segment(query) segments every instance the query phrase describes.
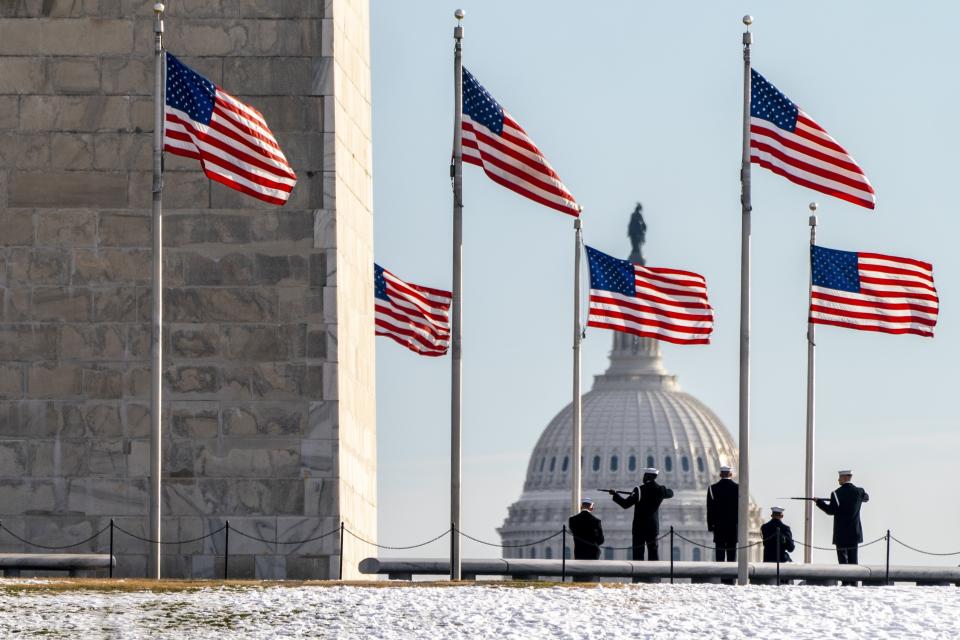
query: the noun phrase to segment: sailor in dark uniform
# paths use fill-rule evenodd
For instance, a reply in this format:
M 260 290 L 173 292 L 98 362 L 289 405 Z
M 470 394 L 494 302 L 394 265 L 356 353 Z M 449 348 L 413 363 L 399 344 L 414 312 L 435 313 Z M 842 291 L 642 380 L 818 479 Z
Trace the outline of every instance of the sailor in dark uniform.
M 659 516 L 658 511 L 663 500 L 672 498 L 674 494 L 673 490 L 658 484 L 656 480 L 659 472 L 654 468 L 645 468 L 642 484 L 634 489 L 628 497 L 622 497 L 612 490 L 609 491 L 614 501 L 624 509 L 634 507 L 634 512 L 632 524 L 632 540 L 633 552 L 632 556 L 634 560 L 644 560 L 644 547 L 648 552 L 649 560 L 659 560 L 657 539 L 659 532 Z
M 574 559 L 595 560 L 600 558 L 600 546 L 604 541 L 604 536 L 600 519 L 593 515 L 594 501 L 585 497 L 581 502 L 581 512 L 569 518 L 568 522 L 570 531 L 574 538 Z
M 763 562 L 792 562 L 788 552 L 794 551 L 795 545 L 792 535 L 791 528 L 783 523 L 783 507 L 771 507 L 771 519 L 761 526 L 761 535 L 763 543 Z M 778 548 L 780 556 L 778 560 L 777 556 Z
M 839 470 L 838 475 L 839 488 L 831 493 L 830 499 L 818 499 L 814 502 L 820 510 L 834 517 L 832 542 L 836 547 L 839 564 L 858 564 L 858 545 L 863 542 L 862 524 L 860 518 L 861 504 L 869 501 L 869 496 L 864 489 L 856 486 L 852 482 L 852 470 Z
M 569 518 L 568 523 L 570 531 L 574 539 L 574 558 L 578 560 L 596 560 L 600 558 L 600 546 L 604 541 L 604 536 L 600 519 L 593 515 L 594 501 L 585 497 L 581 502 L 581 509 L 579 513 Z M 574 575 L 573 582 L 595 582 L 597 578 L 587 575 Z
M 715 556 L 717 561 L 736 561 L 738 513 L 738 502 L 739 488 L 737 483 L 731 479 L 732 469 L 725 465 L 720 467 L 720 480 L 709 487 L 707 494 L 707 525 L 708 531 L 713 532 L 713 538 L 715 545 Z

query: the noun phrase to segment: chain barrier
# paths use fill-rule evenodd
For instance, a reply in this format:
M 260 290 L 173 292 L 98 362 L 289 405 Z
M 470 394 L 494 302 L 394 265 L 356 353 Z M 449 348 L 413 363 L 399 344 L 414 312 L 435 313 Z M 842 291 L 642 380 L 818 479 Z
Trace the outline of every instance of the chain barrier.
M 286 541 L 270 540 L 251 535 L 231 526 L 231 531 L 251 540 L 264 543 L 279 545 L 299 545 L 325 538 L 340 531 L 340 527 L 316 536 L 302 540 Z M 346 532 L 350 531 L 345 529 Z
M 508 545 L 493 543 L 479 539 L 469 535 L 462 531 L 457 530 L 458 533 L 468 539 L 478 543 L 493 547 L 506 548 L 522 548 L 540 544 L 563 534 L 563 529 L 551 535 L 539 540 L 527 543 L 519 544 L 508 544 Z
M 567 533 L 573 540 L 593 546 L 595 546 L 600 549 L 619 550 L 632 550 L 640 548 L 644 548 L 645 549 L 648 543 L 643 543 L 639 545 L 630 545 L 621 547 L 617 547 L 608 545 L 596 545 L 591 541 L 585 540 L 573 534 L 568 528 Z M 670 535 L 669 529 L 668 531 L 654 539 L 655 542 L 659 542 Z M 515 545 L 518 546 L 526 546 L 524 545 Z M 533 545 L 537 543 L 529 543 Z
M 848 551 L 869 546 L 886 539 L 886 534 L 872 541 L 852 546 L 842 547 L 837 546 L 825 547 L 807 544 L 799 540 L 794 540 L 795 543 L 801 546 L 817 550 L 828 551 L 841 550 Z
M 949 556 L 960 555 L 960 551 L 943 553 L 939 552 L 931 552 L 922 550 L 909 545 L 891 535 L 890 538 L 902 546 L 911 550 L 925 555 L 936 556 Z
M 425 542 L 407 546 L 390 546 L 378 544 L 365 539 L 359 536 L 348 529 L 344 528 L 344 531 L 357 540 L 378 548 L 390 550 L 407 550 L 422 547 L 430 544 L 446 536 L 450 533 L 449 529 L 445 531 L 433 538 Z
M 27 545 L 48 550 L 61 550 L 74 548 L 92 541 L 98 537 L 110 528 L 109 524 L 91 536 L 81 541 L 69 545 L 57 546 L 45 545 L 29 541 L 21 537 L 8 528 L 4 527 L 0 522 L 0 530 L 4 530 L 17 540 Z
M 776 534 L 767 537 L 746 545 L 745 546 L 727 547 L 721 547 L 725 550 L 738 550 L 736 551 L 752 548 L 774 538 Z M 674 530 L 675 537 L 695 546 L 712 550 L 718 548 L 716 545 L 705 545 L 688 539 Z
M 195 538 L 185 540 L 165 541 L 160 541 L 140 536 L 126 530 L 115 523 L 114 528 L 118 531 L 138 540 L 149 543 L 154 544 L 174 545 L 187 544 L 200 541 L 218 534 L 226 529 L 226 525 L 222 526 L 218 529 L 202 536 Z
M 263 543 L 278 545 L 300 545 L 322 539 L 342 531 L 359 541 L 379 549 L 394 550 L 408 550 L 426 546 L 450 534 L 453 529 L 449 529 L 425 542 L 404 546 L 392 546 L 375 543 L 361 537 L 345 527 L 340 527 L 306 539 L 289 541 L 270 540 L 230 527 L 233 532 L 251 540 Z M 65 545 L 47 545 L 34 542 L 22 537 L 0 523 L 0 532 L 4 531 L 23 544 L 45 550 L 63 550 L 75 548 L 93 541 L 112 527 L 108 524 L 90 536 L 80 541 Z M 188 544 L 201 541 L 219 534 L 227 529 L 227 524 L 202 536 L 183 540 L 159 541 L 135 534 L 114 523 L 114 529 L 130 537 L 147 543 L 169 545 Z M 460 530 L 456 530 L 459 534 L 472 541 L 483 545 L 505 549 L 531 547 L 551 540 L 563 534 L 563 529 L 539 540 L 520 544 L 499 544 L 479 539 Z M 847 547 L 828 547 L 812 545 L 799 540 L 793 540 L 797 545 L 823 551 L 860 549 L 887 540 L 885 535 L 865 543 Z M 893 536 L 889 538 L 903 547 L 925 555 L 943 557 L 960 555 L 960 551 L 950 552 L 931 552 L 912 546 Z M 594 545 L 601 549 L 607 549 L 616 551 L 631 550 L 645 547 L 647 543 L 639 545 L 631 545 L 619 547 L 607 545 Z M 705 545 L 689 539 L 673 530 L 675 537 L 689 544 L 705 549 L 715 549 L 717 545 Z M 726 548 L 739 551 L 760 545 L 775 536 L 770 536 L 744 546 Z M 591 541 L 585 540 L 568 531 L 566 532 L 573 541 L 593 545 Z M 654 539 L 658 543 L 670 535 L 668 531 Z
M 603 549 L 618 550 L 632 550 L 640 548 L 645 549 L 649 543 L 648 542 L 644 542 L 639 545 L 629 545 L 621 547 L 617 547 L 608 545 L 599 545 L 599 548 Z M 654 542 L 658 543 L 671 535 L 669 529 L 667 532 L 655 538 Z M 580 539 L 581 542 L 587 542 L 581 539 Z

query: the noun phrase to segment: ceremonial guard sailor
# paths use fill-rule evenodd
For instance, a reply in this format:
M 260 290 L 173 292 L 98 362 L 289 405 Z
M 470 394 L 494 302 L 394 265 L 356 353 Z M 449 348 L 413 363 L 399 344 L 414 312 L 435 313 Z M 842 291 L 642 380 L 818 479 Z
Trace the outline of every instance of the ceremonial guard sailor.
M 732 471 L 728 465 L 720 466 L 720 480 L 709 487 L 707 494 L 707 525 L 708 531 L 712 532 L 715 545 L 715 557 L 717 561 L 736 561 L 738 504 L 739 487 L 737 483 L 731 479 Z
M 863 542 L 863 537 L 860 513 L 862 503 L 869 501 L 869 496 L 864 489 L 856 486 L 852 482 L 852 471 L 847 469 L 838 471 L 838 489 L 832 492 L 829 499 L 816 499 L 815 503 L 818 508 L 834 518 L 832 542 L 836 547 L 839 564 L 858 564 L 858 545 Z
M 585 497 L 581 502 L 581 509 L 579 513 L 569 518 L 568 525 L 574 540 L 574 559 L 581 560 L 596 560 L 600 558 L 600 546 L 604 541 L 604 536 L 600 519 L 593 515 L 594 501 Z M 594 582 L 597 578 L 587 575 L 574 575 L 573 582 Z
M 771 519 L 761 526 L 761 535 L 763 543 L 763 562 L 792 562 L 788 552 L 794 551 L 795 545 L 790 527 L 783 523 L 783 508 L 775 506 L 771 508 Z M 779 550 L 779 559 L 777 556 Z
M 674 494 L 673 490 L 657 483 L 658 470 L 654 468 L 645 468 L 642 484 L 634 489 L 627 497 L 622 497 L 612 490 L 608 491 L 612 496 L 613 500 L 624 509 L 635 507 L 632 524 L 632 540 L 633 552 L 632 556 L 634 560 L 644 560 L 644 548 L 648 551 L 649 560 L 658 560 L 659 508 L 664 499 L 672 498 Z
M 569 529 L 574 538 L 574 559 L 595 560 L 600 558 L 600 546 L 604 541 L 604 535 L 600 519 L 593 515 L 594 503 L 590 498 L 584 498 L 581 503 L 581 509 L 579 513 L 570 517 L 568 521 Z

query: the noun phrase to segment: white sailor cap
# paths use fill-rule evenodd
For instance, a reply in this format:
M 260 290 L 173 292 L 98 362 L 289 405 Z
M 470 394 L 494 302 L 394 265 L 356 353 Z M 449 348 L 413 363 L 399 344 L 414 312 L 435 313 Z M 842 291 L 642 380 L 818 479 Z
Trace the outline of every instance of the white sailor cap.
M 774 514 L 781 514 L 784 512 L 784 508 L 778 506 L 775 506 L 771 507 L 771 512 Z
M 645 474 L 659 475 L 659 470 L 653 467 L 648 467 L 643 470 L 644 475 Z
M 593 505 L 594 503 L 593 499 L 587 498 L 582 498 L 581 501 L 581 505 Z
M 849 475 L 853 475 L 853 474 L 852 470 L 848 469 L 843 469 L 838 471 L 838 475 L 840 476 Z
M 727 465 L 721 465 L 719 469 L 721 473 L 727 473 L 732 471 L 731 467 Z

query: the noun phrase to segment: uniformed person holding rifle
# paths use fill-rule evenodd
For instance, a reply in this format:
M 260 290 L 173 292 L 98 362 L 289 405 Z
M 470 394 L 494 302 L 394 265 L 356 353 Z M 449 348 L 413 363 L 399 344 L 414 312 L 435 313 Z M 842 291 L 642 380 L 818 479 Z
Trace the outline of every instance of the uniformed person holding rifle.
M 858 545 L 863 542 L 863 537 L 860 513 L 862 503 L 869 501 L 869 496 L 864 489 L 856 486 L 852 482 L 852 471 L 847 469 L 838 471 L 839 488 L 832 492 L 829 499 L 815 498 L 815 504 L 820 510 L 834 518 L 832 542 L 836 547 L 839 564 L 858 564 Z
M 642 484 L 623 498 L 618 491 L 611 489 L 606 490 L 617 504 L 626 509 L 634 506 L 632 526 L 632 544 L 633 548 L 632 559 L 644 561 L 645 549 L 649 560 L 659 560 L 657 537 L 659 533 L 659 508 L 664 499 L 672 498 L 674 494 L 672 489 L 664 487 L 656 482 L 659 471 L 654 468 L 645 468 Z

